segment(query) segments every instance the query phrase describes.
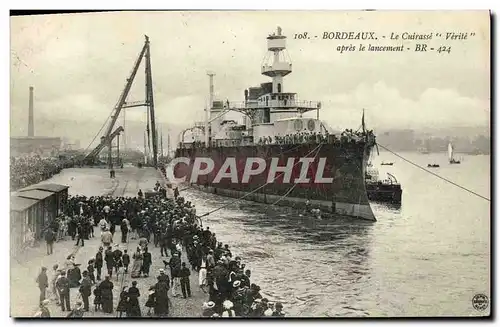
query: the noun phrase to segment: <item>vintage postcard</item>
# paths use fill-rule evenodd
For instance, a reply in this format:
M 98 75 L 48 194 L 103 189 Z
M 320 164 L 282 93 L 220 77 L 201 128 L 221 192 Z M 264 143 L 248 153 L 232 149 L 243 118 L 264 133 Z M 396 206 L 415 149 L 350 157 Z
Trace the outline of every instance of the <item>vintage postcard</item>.
M 10 176 L 10 313 L 12 317 L 127 318 L 225 318 L 368 317 L 489 317 L 491 308 L 491 72 L 491 19 L 489 11 L 370 11 L 132 11 L 15 15 L 10 16 L 11 39 Z

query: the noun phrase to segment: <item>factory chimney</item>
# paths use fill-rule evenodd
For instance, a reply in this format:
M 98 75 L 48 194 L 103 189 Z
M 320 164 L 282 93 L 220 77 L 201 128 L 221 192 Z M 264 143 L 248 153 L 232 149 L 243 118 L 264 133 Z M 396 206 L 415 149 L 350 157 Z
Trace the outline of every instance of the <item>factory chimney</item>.
M 31 85 L 29 88 L 29 104 L 28 131 L 28 137 L 34 137 L 34 117 L 33 98 L 33 93 L 34 89 Z

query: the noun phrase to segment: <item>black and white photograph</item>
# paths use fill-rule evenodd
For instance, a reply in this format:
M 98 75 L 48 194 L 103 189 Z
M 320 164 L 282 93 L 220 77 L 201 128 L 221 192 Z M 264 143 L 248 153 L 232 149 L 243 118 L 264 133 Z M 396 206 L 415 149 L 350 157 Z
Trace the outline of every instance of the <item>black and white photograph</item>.
M 491 317 L 492 292 L 491 109 L 491 13 L 487 10 L 438 11 L 368 10 L 172 10 L 168 11 L 22 12 L 10 13 L 10 226 L 10 317 L 15 318 L 203 319 L 382 318 Z

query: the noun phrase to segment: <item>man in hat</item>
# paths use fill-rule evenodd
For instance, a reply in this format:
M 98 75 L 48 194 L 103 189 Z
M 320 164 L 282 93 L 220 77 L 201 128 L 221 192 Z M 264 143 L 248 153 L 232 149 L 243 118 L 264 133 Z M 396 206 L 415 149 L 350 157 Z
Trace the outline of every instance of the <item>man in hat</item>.
M 148 278 L 149 274 L 150 268 L 152 264 L 152 258 L 151 254 L 148 250 L 148 249 L 147 245 L 144 249 L 143 258 L 143 262 L 141 270 L 146 278 L 147 276 Z
M 203 311 L 202 316 L 205 317 L 212 317 L 215 313 L 215 303 L 212 301 L 207 302 L 203 303 L 203 307 L 202 305 Z
M 101 279 L 101 272 L 103 265 L 103 248 L 104 247 L 100 246 L 98 251 L 95 257 L 95 261 L 94 265 L 96 269 L 97 273 L 97 280 L 100 281 Z
M 162 255 L 163 257 L 165 252 L 165 256 L 168 257 L 167 251 L 168 243 L 168 237 L 167 232 L 165 228 L 164 228 L 160 230 L 159 241 L 161 257 Z
M 268 302 L 268 304 L 267 308 L 264 312 L 264 316 L 267 317 L 273 316 L 272 315 L 274 311 L 274 303 L 272 302 Z
M 240 276 L 240 281 L 241 279 L 242 286 L 246 287 L 250 287 L 250 283 L 251 271 L 249 269 L 245 270 L 245 273 Z
M 283 310 L 283 304 L 280 302 L 276 302 L 275 306 L 274 307 L 275 309 L 273 313 L 272 314 L 273 317 L 285 317 L 285 313 L 281 310 Z
M 36 280 L 37 283 L 40 291 L 40 295 L 39 300 L 41 303 L 46 297 L 46 290 L 48 287 L 49 286 L 47 272 L 46 274 L 47 268 L 42 266 L 41 271 Z
M 84 306 L 84 311 L 89 311 L 89 296 L 90 296 L 92 292 L 91 291 L 91 281 L 89 277 L 88 271 L 84 271 L 82 275 L 83 275 L 83 279 L 79 290 L 82 297 L 83 302 Z
M 186 267 L 186 263 L 182 261 L 182 267 L 180 273 L 180 278 L 181 290 L 184 298 L 189 297 L 191 297 L 190 282 L 190 281 L 189 277 L 191 273 L 189 268 Z
M 84 311 L 82 303 L 82 301 L 77 301 L 76 304 L 75 308 L 67 315 L 67 318 L 82 318 L 84 315 Z
M 267 298 L 262 298 L 264 299 L 260 299 L 260 301 L 255 301 L 258 303 L 253 311 L 252 316 L 259 317 L 260 317 L 264 316 L 264 312 L 268 309 L 268 302 L 269 302 Z M 257 298 L 256 300 L 258 300 Z
M 67 277 L 66 276 L 66 272 L 62 271 L 60 275 L 61 276 L 56 282 L 56 287 L 59 293 L 59 295 L 62 311 L 69 311 L 71 310 L 70 305 L 70 283 Z
M 106 262 L 107 274 L 111 276 L 112 278 L 113 270 L 114 266 L 115 268 L 115 259 L 113 251 L 111 246 L 108 246 L 104 254 L 104 261 Z
M 234 309 L 236 315 L 241 316 L 243 312 L 243 307 L 245 299 L 246 288 L 242 287 L 241 282 L 240 280 L 237 280 L 233 282 L 233 288 L 231 294 L 231 298 L 233 299 Z
M 211 248 L 208 253 L 206 263 L 207 273 L 210 273 L 215 266 L 215 263 L 214 252 Z
M 53 267 L 53 275 L 51 279 L 50 285 L 51 295 L 52 300 L 56 300 L 56 304 L 59 304 L 59 298 L 56 286 L 56 282 L 60 275 L 61 270 L 58 269 L 58 264 L 55 264 Z
M 222 314 L 222 317 L 235 317 L 236 315 L 234 309 L 233 311 L 233 306 L 234 306 L 232 302 L 228 300 L 226 300 L 223 302 L 223 306 L 224 310 Z
M 122 260 L 125 272 L 126 273 L 128 273 L 128 269 L 130 264 L 130 257 L 126 248 L 122 256 Z
M 101 235 L 101 240 L 105 248 L 109 247 L 110 245 L 113 241 L 113 236 L 111 232 L 106 228 L 105 228 Z
M 40 303 L 39 310 L 35 313 L 34 317 L 39 318 L 50 318 L 50 312 L 47 306 L 50 302 L 47 298 Z
M 178 252 L 175 252 L 169 263 L 171 269 L 172 283 L 172 296 L 176 297 L 180 295 L 179 289 L 180 287 L 180 280 L 181 260 Z
M 56 235 L 52 228 L 48 227 L 45 233 L 45 238 L 47 250 L 47 255 L 49 255 L 53 254 L 53 244 L 56 239 Z
M 127 243 L 127 237 L 128 233 L 130 230 L 130 223 L 126 216 L 121 220 L 120 226 L 122 234 L 121 242 L 123 243 Z

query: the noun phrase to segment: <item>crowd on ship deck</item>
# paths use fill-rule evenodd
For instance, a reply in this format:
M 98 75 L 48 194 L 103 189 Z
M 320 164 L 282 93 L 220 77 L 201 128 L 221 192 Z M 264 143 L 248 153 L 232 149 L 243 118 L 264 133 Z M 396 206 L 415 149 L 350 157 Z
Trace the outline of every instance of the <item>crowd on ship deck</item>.
M 179 297 L 191 297 L 190 274 L 198 274 L 198 286 L 207 292 L 209 297 L 201 309 L 203 317 L 260 316 L 284 316 L 281 303 L 273 304 L 261 295 L 259 286 L 250 282 L 251 274 L 239 256 L 235 257 L 227 244 L 223 245 L 207 226 L 204 230 L 199 223 L 194 205 L 180 197 L 176 191 L 174 199 L 167 199 L 158 182 L 155 188 L 161 196 L 146 197 L 140 189 L 137 197 L 79 196 L 69 197 L 62 216 L 45 228 L 48 255 L 52 254 L 52 245 L 56 240 L 70 238 L 80 246 L 85 246 L 84 241 L 94 237 L 101 237 L 101 245 L 96 251 L 96 255 L 76 264 L 74 254 L 69 254 L 64 264 L 54 266 L 49 281 L 47 269 L 43 268 L 37 279 L 40 290 L 40 312 L 47 312 L 46 290 L 49 289 L 49 297 L 56 301 L 63 311 L 69 311 L 69 317 L 83 316 L 85 311 L 100 311 L 110 314 L 116 312 L 120 317 L 157 316 L 168 316 L 171 308 L 171 299 Z M 141 294 L 138 287 L 141 278 L 155 275 L 157 282 L 148 286 L 148 294 Z M 71 310 L 69 301 L 71 288 L 78 288 L 81 299 Z M 150 270 L 153 260 L 162 260 L 164 268 L 156 272 Z M 130 287 L 122 285 L 118 277 L 133 280 Z M 118 303 L 113 303 L 113 291 L 118 289 L 120 293 Z M 115 228 L 120 228 L 122 237 L 119 241 L 114 238 Z M 160 257 L 154 257 L 150 251 L 154 248 L 160 247 Z M 139 298 L 147 297 L 145 307 L 141 307 Z M 183 251 L 188 258 L 187 262 L 182 262 Z M 90 306 L 90 298 L 93 294 L 94 307 Z
M 269 144 L 299 144 L 310 143 L 314 144 L 325 143 L 329 143 L 331 144 L 339 142 L 341 143 L 346 142 L 351 142 L 353 141 L 358 142 L 364 140 L 364 136 L 372 134 L 372 131 L 368 131 L 365 135 L 363 132 L 355 131 L 348 129 L 341 133 L 340 138 L 334 134 L 330 134 L 327 130 L 323 133 L 309 132 L 299 132 L 292 134 L 288 134 L 281 136 L 279 135 L 272 137 L 271 136 L 259 138 L 258 145 Z
M 44 158 L 38 155 L 33 156 L 15 157 L 10 157 L 10 184 L 11 190 L 15 190 L 35 184 L 47 179 L 58 173 L 65 168 L 71 167 L 73 165 L 68 161 L 64 161 L 57 158 Z
M 371 130 L 365 132 L 359 131 L 354 131 L 350 129 L 347 129 L 339 135 L 340 137 L 334 134 L 331 134 L 327 131 L 322 133 L 310 132 L 299 132 L 291 134 L 262 137 L 261 137 L 255 142 L 259 145 L 276 144 L 284 145 L 285 144 L 317 144 L 321 143 L 336 144 L 341 144 L 349 142 L 359 142 L 364 141 L 366 136 L 373 139 L 373 131 Z M 204 142 L 200 141 L 194 141 L 192 145 L 195 148 L 204 148 Z

